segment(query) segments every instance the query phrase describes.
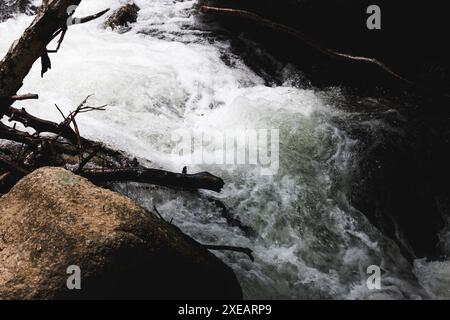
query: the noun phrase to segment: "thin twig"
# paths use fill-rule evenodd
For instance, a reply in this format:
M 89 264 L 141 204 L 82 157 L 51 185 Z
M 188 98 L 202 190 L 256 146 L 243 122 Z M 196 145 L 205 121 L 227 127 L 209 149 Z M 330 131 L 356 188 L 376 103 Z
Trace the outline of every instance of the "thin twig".
M 96 156 L 101 149 L 100 147 L 96 147 L 93 152 L 80 163 L 78 167 L 75 171 L 75 173 L 78 173 L 82 171 L 86 164 Z
M 160 219 L 166 222 L 167 222 L 164 218 L 160 213 L 154 204 L 153 208 L 155 212 L 159 217 Z
M 26 175 L 29 173 L 28 170 L 27 170 L 12 162 L 0 156 L 0 166 L 4 168 L 5 170 L 9 171 L 15 175 L 21 177 Z
M 73 25 L 76 24 L 83 24 L 89 22 L 98 18 L 102 16 L 110 10 L 110 8 L 109 8 L 95 14 L 87 16 L 80 18 L 72 18 L 71 24 Z
M 29 100 L 33 99 L 34 100 L 39 99 L 39 95 L 38 94 L 34 94 L 28 93 L 29 94 L 19 95 L 15 95 L 10 98 L 13 101 L 18 101 Z
M 61 115 L 62 115 L 63 119 L 66 119 L 66 117 L 59 107 L 58 106 L 56 103 L 55 106 Z
M 224 245 L 207 245 L 203 244 L 201 245 L 210 250 L 225 251 L 231 251 L 245 253 L 253 263 L 255 259 L 252 253 L 254 252 L 250 249 L 245 247 L 230 246 Z

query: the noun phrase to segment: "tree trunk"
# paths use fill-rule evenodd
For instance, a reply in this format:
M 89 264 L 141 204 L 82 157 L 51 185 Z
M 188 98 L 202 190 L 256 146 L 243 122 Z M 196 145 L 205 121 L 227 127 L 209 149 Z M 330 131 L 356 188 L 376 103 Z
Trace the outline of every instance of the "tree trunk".
M 8 99 L 16 94 L 18 90 L 22 87 L 23 81 L 29 72 L 35 61 L 46 53 L 46 48 L 59 30 L 67 26 L 67 20 L 69 16 L 68 11 L 71 6 L 77 6 L 82 0 L 49 0 L 47 8 L 41 8 L 38 12 L 33 22 L 25 31 L 20 38 L 13 43 L 6 55 L 0 63 L 0 97 L 4 99 Z M 0 106 L 0 115 L 4 114 L 6 106 L 4 102 Z

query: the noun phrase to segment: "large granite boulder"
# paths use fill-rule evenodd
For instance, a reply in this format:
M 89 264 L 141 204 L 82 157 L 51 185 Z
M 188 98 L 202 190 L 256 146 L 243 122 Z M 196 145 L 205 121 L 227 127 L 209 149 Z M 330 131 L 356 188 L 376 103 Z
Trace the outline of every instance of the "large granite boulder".
M 194 299 L 198 298 L 215 299 L 237 299 L 242 297 L 241 289 L 232 270 L 199 244 L 182 233 L 175 227 L 143 209 L 130 199 L 106 189 L 95 186 L 87 180 L 61 168 L 42 168 L 25 177 L 7 194 L 0 198 L 0 299 L 12 299 L 107 298 Z M 77 283 L 81 285 L 81 290 L 76 289 Z M 78 270 L 81 281 L 77 281 Z

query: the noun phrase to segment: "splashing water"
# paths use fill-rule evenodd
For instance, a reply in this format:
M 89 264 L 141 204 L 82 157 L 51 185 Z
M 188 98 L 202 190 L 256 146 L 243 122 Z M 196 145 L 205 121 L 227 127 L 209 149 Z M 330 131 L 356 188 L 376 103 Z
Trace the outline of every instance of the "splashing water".
M 357 143 L 332 123 L 334 118 L 346 119 L 347 113 L 334 107 L 322 93 L 289 86 L 270 87 L 231 53 L 227 41 L 211 40 L 207 31 L 202 31 L 193 14 L 194 1 L 135 1 L 142 8 L 138 21 L 128 33 L 120 34 L 103 28 L 101 21 L 79 26 L 72 26 L 59 53 L 51 56 L 53 69 L 41 80 L 38 62 L 33 68 L 20 92 L 39 92 L 40 100 L 27 103 L 29 112 L 58 122 L 59 113 L 52 107 L 55 103 L 66 113 L 73 108 L 87 95 L 93 93 L 92 104 L 108 104 L 107 112 L 81 115 L 78 123 L 84 135 L 128 152 L 155 166 L 180 172 L 186 158 L 171 156 L 171 135 L 176 130 L 193 128 L 204 131 L 238 129 L 280 129 L 280 168 L 274 176 L 262 176 L 257 166 L 189 165 L 189 172 L 208 171 L 225 179 L 226 187 L 219 196 L 243 221 L 257 232 L 256 238 L 247 237 L 238 229 L 229 226 L 214 206 L 195 195 L 154 188 L 150 191 L 137 184 L 117 185 L 116 189 L 128 195 L 151 210 L 155 204 L 161 213 L 188 234 L 202 243 L 246 246 L 254 249 L 255 263 L 237 253 L 215 253 L 235 270 L 247 298 L 262 299 L 280 298 L 297 299 L 332 298 L 358 299 L 373 298 L 418 298 L 439 297 L 439 289 L 433 290 L 430 274 L 435 266 L 416 262 L 415 274 L 394 243 L 387 239 L 347 202 L 344 191 L 348 182 Z M 5 54 L 11 42 L 22 33 L 33 17 L 21 15 L 0 24 L 0 52 Z M 126 1 L 111 0 L 105 1 L 84 0 L 76 14 L 80 16 L 101 10 L 106 7 L 117 8 Z M 366 285 L 367 275 L 366 270 L 369 265 L 380 265 L 383 271 L 381 290 L 370 291 Z M 441 278 L 449 277 L 442 273 Z

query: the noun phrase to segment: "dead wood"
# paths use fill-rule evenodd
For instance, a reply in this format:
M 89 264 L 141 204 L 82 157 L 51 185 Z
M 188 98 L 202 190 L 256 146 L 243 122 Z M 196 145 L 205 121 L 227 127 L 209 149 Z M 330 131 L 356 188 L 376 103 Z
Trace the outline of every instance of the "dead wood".
M 193 190 L 200 189 L 205 189 L 220 192 L 224 185 L 224 181 L 220 178 L 213 175 L 207 172 L 202 172 L 194 174 L 189 174 L 177 173 L 156 169 L 127 168 L 125 169 L 85 169 L 79 172 L 79 174 L 97 183 L 108 181 L 115 181 L 119 182 L 130 181 L 154 184 L 162 186 Z
M 222 245 L 208 245 L 202 244 L 204 247 L 210 250 L 225 251 L 231 251 L 244 253 L 249 257 L 252 262 L 255 260 L 252 254 L 253 252 L 251 249 L 243 247 L 232 246 Z
M 196 242 L 209 250 L 222 251 L 231 251 L 243 253 L 247 255 L 250 259 L 253 263 L 254 261 L 253 251 L 249 248 L 245 247 L 234 246 L 222 245 L 217 245 L 203 244 Z M 162 221 L 163 221 L 169 226 L 181 232 L 181 230 L 176 226 L 172 223 L 172 220 L 169 222 L 166 220 L 164 218 L 160 213 L 156 207 L 155 205 L 153 208 L 155 212 L 159 217 Z M 186 239 L 186 240 L 190 241 L 191 240 L 187 236 L 182 233 Z
M 11 100 L 14 101 L 18 101 L 34 99 L 39 99 L 39 96 L 36 94 L 26 94 L 22 95 L 16 95 L 11 97 Z
M 10 161 L 1 157 L 0 158 L 0 166 L 5 169 L 10 173 L 16 176 L 18 176 L 23 177 L 29 173 L 28 171 L 24 169 Z
M 257 232 L 251 227 L 242 223 L 241 221 L 226 204 L 219 199 L 215 197 L 211 196 L 201 196 L 211 203 L 219 209 L 222 217 L 226 220 L 228 225 L 239 228 L 247 237 L 253 238 L 257 236 Z

